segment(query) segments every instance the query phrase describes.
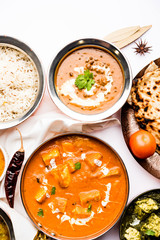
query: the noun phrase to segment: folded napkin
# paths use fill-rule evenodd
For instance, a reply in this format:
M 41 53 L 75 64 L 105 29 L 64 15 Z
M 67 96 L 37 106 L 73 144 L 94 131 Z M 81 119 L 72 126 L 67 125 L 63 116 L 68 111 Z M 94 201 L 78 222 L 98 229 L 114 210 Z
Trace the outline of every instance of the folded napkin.
M 51 112 L 36 116 L 32 116 L 27 120 L 23 123 L 18 126 L 18 127 L 22 134 L 23 138 L 25 153 L 25 158 L 24 163 L 35 148 L 44 141 L 48 139 L 61 132 L 82 132 L 89 133 L 101 130 L 110 126 L 120 124 L 119 120 L 115 118 L 111 118 L 103 120 L 98 122 L 92 123 L 85 123 L 70 119 L 62 114 L 57 114 Z M 2 204 L 2 206 L 9 214 L 12 220 L 13 225 L 16 237 L 16 240 L 32 240 L 36 233 L 36 228 L 34 228 L 25 212 L 21 202 L 20 195 L 20 176 L 19 176 L 16 188 L 15 199 L 15 206 L 12 210 L 7 204 L 3 203 L 6 202 L 4 187 L 4 178 L 0 185 L 0 199 L 3 199 L 0 202 L 0 208 Z M 15 127 L 10 129 L 0 131 L 0 144 L 5 150 L 8 156 L 8 164 L 11 159 L 13 155 L 20 147 L 20 137 L 18 132 Z M 22 215 L 18 214 L 21 213 Z

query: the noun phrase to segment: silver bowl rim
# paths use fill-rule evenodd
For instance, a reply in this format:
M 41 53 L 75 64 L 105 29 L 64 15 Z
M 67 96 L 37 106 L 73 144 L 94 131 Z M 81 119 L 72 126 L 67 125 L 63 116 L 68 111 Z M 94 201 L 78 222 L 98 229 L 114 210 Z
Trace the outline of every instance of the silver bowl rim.
M 34 103 L 30 109 L 23 115 L 18 118 L 8 121 L 3 121 L 5 122 L 0 121 L 0 130 L 7 129 L 15 126 L 21 123 L 31 116 L 30 115 L 34 113 L 38 107 L 43 97 L 45 89 L 45 76 L 44 69 L 40 60 L 36 53 L 25 43 L 15 38 L 8 36 L 4 35 L 0 35 L 0 45 L 4 44 L 4 45 L 12 47 L 16 49 L 18 49 L 26 54 L 31 58 L 35 65 L 37 69 L 39 76 L 39 90 L 36 98 Z
M 79 240 L 93 240 L 98 238 L 106 233 L 112 229 L 117 223 L 120 220 L 127 205 L 128 200 L 129 196 L 130 189 L 130 185 L 128 172 L 125 164 L 118 152 L 106 141 L 101 139 L 97 137 L 86 133 L 80 132 L 67 132 L 65 133 L 59 133 L 53 137 L 41 143 L 30 155 L 26 161 L 26 162 L 23 168 L 20 180 L 20 193 L 21 201 L 26 213 L 27 214 L 29 218 L 38 230 L 41 231 L 51 238 L 59 240 L 66 240 L 66 239 L 70 240 L 73 238 L 67 237 L 57 237 L 48 233 L 47 231 L 43 230 L 41 226 L 38 226 L 38 223 L 34 223 L 37 221 L 33 221 L 33 219 L 29 214 L 26 208 L 25 203 L 25 202 L 22 195 L 23 195 L 22 191 L 23 181 L 26 169 L 30 161 L 36 152 L 42 147 L 49 142 L 54 140 L 54 139 L 72 135 L 77 135 L 92 138 L 90 139 L 94 139 L 102 143 L 107 146 L 115 153 L 119 160 L 125 172 L 126 178 L 127 187 L 126 200 L 125 200 L 123 209 L 122 209 L 117 218 L 105 232 L 105 228 L 101 230 L 97 233 L 95 233 L 89 236 L 85 237 L 77 237 L 74 239 Z
M 108 118 L 118 111 L 124 104 L 129 96 L 132 84 L 132 73 L 130 65 L 126 57 L 122 54 L 121 50 L 111 43 L 100 39 L 92 38 L 83 38 L 85 39 L 80 39 L 70 43 L 60 50 L 53 60 L 51 64 L 49 69 L 47 85 L 50 96 L 53 101 L 61 111 L 70 117 L 77 120 L 87 122 L 92 122 L 97 121 Z M 70 51 L 78 47 L 82 47 L 83 46 L 89 46 L 100 47 L 107 51 L 111 53 L 115 59 L 119 61 L 124 73 L 125 78 L 124 89 L 121 96 L 117 102 L 111 107 L 107 110 L 101 113 L 95 114 L 82 114 L 72 110 L 63 103 L 58 96 L 54 82 L 54 79 L 55 71 L 60 60 Z M 125 67 L 126 66 L 124 70 L 123 63 Z

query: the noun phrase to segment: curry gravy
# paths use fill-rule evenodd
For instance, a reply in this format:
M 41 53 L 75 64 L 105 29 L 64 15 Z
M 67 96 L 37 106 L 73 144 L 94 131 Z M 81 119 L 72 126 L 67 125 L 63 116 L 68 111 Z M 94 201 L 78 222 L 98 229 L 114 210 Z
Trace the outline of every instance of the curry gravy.
M 128 193 L 128 181 L 124 167 L 115 153 L 107 146 L 98 140 L 78 135 L 69 135 L 50 141 L 41 147 L 32 157 L 27 166 L 23 175 L 22 194 L 24 204 L 28 211 L 30 217 L 49 234 L 54 233 L 56 237 L 71 237 L 72 239 L 78 237 L 86 237 L 96 233 L 104 229 L 109 229 L 113 223 L 117 220 L 122 212 L 126 202 Z
M 5 166 L 5 161 L 3 153 L 1 149 L 0 150 L 0 178 L 3 173 Z
M 57 71 L 55 79 L 55 84 L 58 95 L 62 102 L 66 105 L 71 109 L 77 112 L 87 114 L 94 114 L 102 112 L 108 109 L 116 103 L 120 97 L 123 91 L 124 85 L 124 78 L 122 70 L 117 60 L 110 54 L 104 50 L 94 47 L 88 47 L 76 50 L 69 54 L 60 64 Z M 75 79 L 87 69 L 93 73 L 93 78 L 95 82 L 90 91 L 85 90 L 87 89 L 79 89 L 75 84 Z

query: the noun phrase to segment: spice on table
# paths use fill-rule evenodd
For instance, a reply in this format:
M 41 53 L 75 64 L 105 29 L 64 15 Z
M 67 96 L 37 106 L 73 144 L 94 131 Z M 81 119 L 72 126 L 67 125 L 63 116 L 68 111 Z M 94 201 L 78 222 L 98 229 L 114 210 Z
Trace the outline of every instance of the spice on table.
M 146 41 L 142 41 L 142 38 L 137 44 L 136 42 L 134 43 L 138 46 L 135 48 L 133 49 L 135 49 L 135 53 L 137 54 L 144 55 L 145 53 L 149 53 L 151 50 L 151 46 L 149 47 L 147 47 L 147 42 Z
M 21 148 L 16 152 L 15 153 L 12 158 L 7 169 L 6 175 L 5 178 L 5 191 L 7 200 L 11 208 L 15 207 L 14 206 L 14 197 L 17 180 L 19 174 L 24 158 L 24 154 L 23 141 L 21 133 L 19 130 L 20 129 L 15 129 L 19 132 L 21 140 Z

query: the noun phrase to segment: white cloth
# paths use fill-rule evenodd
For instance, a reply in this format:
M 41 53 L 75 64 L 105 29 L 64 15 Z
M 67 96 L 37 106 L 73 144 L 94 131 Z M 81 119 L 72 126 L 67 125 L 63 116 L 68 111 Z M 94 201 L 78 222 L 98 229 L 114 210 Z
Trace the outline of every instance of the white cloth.
M 22 134 L 23 138 L 25 153 L 25 158 L 23 166 L 29 156 L 37 146 L 46 140 L 61 132 L 85 132 L 89 133 L 97 130 L 101 130 L 109 126 L 119 124 L 119 120 L 115 118 L 106 119 L 97 123 L 89 123 L 85 124 L 69 118 L 61 114 L 51 112 L 46 114 L 31 117 L 26 121 L 18 126 Z M 2 204 L 2 206 L 9 214 L 12 220 L 14 230 L 16 236 L 16 240 L 32 240 L 35 235 L 37 230 L 31 223 L 25 212 L 21 202 L 20 195 L 20 177 L 19 175 L 16 188 L 15 199 L 15 207 L 16 211 L 10 208 L 9 205 L 5 204 L 4 201 L 6 202 L 4 186 L 4 178 L 0 186 L 0 197 L 4 202 L 0 201 L 0 208 Z M 13 155 L 20 147 L 20 137 L 18 132 L 15 127 L 10 129 L 0 131 L 0 144 L 4 149 L 9 157 L 7 165 L 11 159 Z M 22 213 L 24 217 L 23 217 L 18 213 Z M 22 227 L 19 226 L 22 224 Z

